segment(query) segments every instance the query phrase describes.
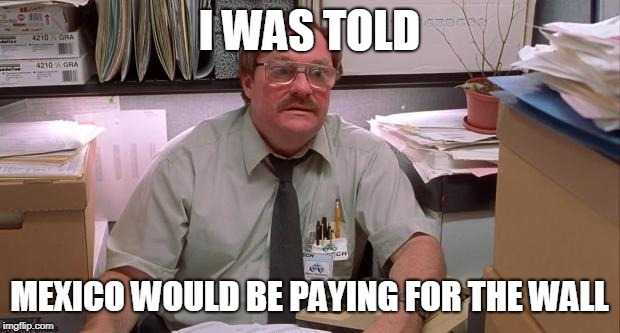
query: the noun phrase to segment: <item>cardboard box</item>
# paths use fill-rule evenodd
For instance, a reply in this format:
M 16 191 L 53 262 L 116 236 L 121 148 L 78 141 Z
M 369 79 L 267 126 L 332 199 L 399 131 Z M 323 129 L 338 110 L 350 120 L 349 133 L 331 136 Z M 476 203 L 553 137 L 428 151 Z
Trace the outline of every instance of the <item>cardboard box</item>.
M 359 53 L 351 51 L 346 45 L 346 30 L 342 33 L 344 75 L 351 75 L 454 73 L 466 72 L 438 30 L 445 34 L 471 72 L 480 72 L 479 54 L 474 45 L 462 13 L 453 0 L 393 0 L 386 2 L 350 0 L 324 0 L 323 7 L 345 8 L 350 9 L 359 7 L 368 9 L 381 8 L 390 10 L 396 8 L 415 8 L 420 15 L 420 44 L 417 50 L 410 52 L 384 52 L 371 50 Z M 536 0 L 517 0 L 517 13 L 502 58 L 502 70 L 510 70 L 510 64 L 518 60 L 518 52 L 523 46 L 531 44 L 535 4 Z M 507 29 L 512 7 L 512 0 L 498 0 L 490 2 L 487 19 L 488 25 L 485 35 L 487 59 L 495 66 L 499 53 L 499 35 L 497 27 L 497 4 L 504 34 Z M 481 28 L 484 24 L 486 1 L 466 1 L 466 9 L 476 40 L 481 45 L 482 37 Z M 392 24 L 391 19 L 388 25 L 388 34 L 392 35 Z M 487 64 L 484 69 L 490 70 Z
M 620 332 L 619 305 L 619 293 L 620 239 L 619 235 L 620 213 L 620 164 L 533 120 L 522 114 L 503 106 L 500 111 L 498 135 L 501 143 L 496 207 L 494 269 L 505 279 L 585 279 L 589 280 L 602 279 L 606 280 L 606 301 L 611 307 L 611 313 L 533 313 L 533 317 L 538 321 L 546 332 Z
M 94 250 L 94 157 L 94 147 L 90 146 L 85 175 L 81 179 L 56 181 L 49 180 L 0 182 L 0 243 L 2 247 L 0 258 L 2 265 L 0 272 L 0 313 L 8 313 L 10 308 L 10 280 L 17 279 L 87 279 L 92 278 Z
M 532 316 L 532 315 L 528 310 L 521 313 L 499 313 L 487 312 L 485 315 L 485 333 L 543 333 L 544 331 L 540 325 Z M 485 280 L 502 280 L 503 278 L 491 267 L 485 268 L 483 276 Z
M 78 10 L 75 6 L 69 5 L 35 5 L 31 6 L 0 7 L 0 34 L 9 33 L 49 32 L 54 33 L 71 32 L 77 29 L 78 25 Z
M 20 34 L 6 34 L 0 35 L 0 58 L 5 59 L 45 59 L 68 58 L 75 58 L 88 53 L 88 45 L 83 34 L 79 31 L 68 33 L 42 33 Z
M 5 60 L 0 60 L 0 88 L 7 87 L 39 86 L 60 85 L 69 85 L 82 84 L 86 83 L 95 72 L 94 62 L 90 53 L 77 58 L 57 59 L 53 59 Z

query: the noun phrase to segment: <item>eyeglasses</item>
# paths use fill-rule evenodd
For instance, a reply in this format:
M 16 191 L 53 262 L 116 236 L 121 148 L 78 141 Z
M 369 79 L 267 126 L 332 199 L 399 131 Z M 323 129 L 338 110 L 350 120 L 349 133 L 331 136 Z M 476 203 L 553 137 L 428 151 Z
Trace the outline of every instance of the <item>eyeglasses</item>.
M 317 64 L 313 64 L 293 62 L 266 62 L 264 63 L 257 63 L 257 66 L 265 66 L 266 70 L 265 73 L 267 81 L 278 84 L 286 85 L 292 83 L 298 74 L 303 72 L 312 87 L 320 89 L 329 89 L 333 87 L 335 83 L 337 75 L 336 69 L 332 67 Z

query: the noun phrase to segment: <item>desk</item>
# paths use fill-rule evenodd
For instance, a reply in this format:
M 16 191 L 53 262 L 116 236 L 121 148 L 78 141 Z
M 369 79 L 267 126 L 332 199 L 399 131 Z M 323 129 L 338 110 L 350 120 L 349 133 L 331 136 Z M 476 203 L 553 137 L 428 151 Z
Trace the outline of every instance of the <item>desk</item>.
M 296 317 L 299 325 L 305 327 L 326 330 L 336 333 L 356 333 L 361 332 L 370 325 L 377 317 L 377 313 L 349 313 L 345 312 L 339 313 L 309 313 L 301 310 Z M 469 309 L 469 298 L 463 300 L 462 311 L 458 313 L 436 313 L 431 316 L 424 326 L 422 333 L 445 333 L 449 332 L 460 333 L 465 333 L 467 330 L 467 324 L 466 320 Z
M 507 103 L 501 106 L 499 122 L 500 153 L 493 267 L 494 274 L 504 279 L 529 280 L 595 280 L 602 279 L 606 281 L 606 302 L 613 311 L 606 313 L 562 313 L 544 312 L 513 314 L 488 313 L 485 320 L 487 332 L 619 332 L 620 322 L 617 309 L 620 304 L 619 291 L 619 266 L 620 176 L 620 164 L 574 137 L 540 121 L 532 115 L 544 112 L 523 105 Z M 539 330 L 526 328 L 532 317 L 535 323 Z

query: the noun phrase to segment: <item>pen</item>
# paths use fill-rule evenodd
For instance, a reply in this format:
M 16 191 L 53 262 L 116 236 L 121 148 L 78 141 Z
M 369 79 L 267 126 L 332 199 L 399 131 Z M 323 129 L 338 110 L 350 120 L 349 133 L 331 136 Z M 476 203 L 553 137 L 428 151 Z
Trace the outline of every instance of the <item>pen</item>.
M 328 239 L 328 230 L 327 219 L 326 217 L 322 217 L 321 223 L 322 225 L 322 231 L 323 231 L 322 235 L 322 239 Z
M 335 237 L 336 239 L 340 238 L 341 234 L 341 225 L 343 221 L 342 212 L 342 208 L 341 203 L 339 199 L 336 199 L 335 207 L 334 220 L 334 227 Z
M 315 231 L 315 242 L 317 246 L 321 243 L 318 242 L 320 242 L 322 234 L 321 229 L 321 225 L 319 221 L 316 222 Z

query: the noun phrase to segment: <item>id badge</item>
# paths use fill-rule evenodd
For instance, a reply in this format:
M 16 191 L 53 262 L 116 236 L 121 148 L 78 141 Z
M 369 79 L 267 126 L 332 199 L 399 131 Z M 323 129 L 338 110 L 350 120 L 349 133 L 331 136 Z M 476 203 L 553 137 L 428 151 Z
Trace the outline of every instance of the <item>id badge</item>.
M 337 238 L 337 239 L 322 241 L 318 244 L 320 245 L 313 244 L 312 249 L 312 253 L 328 253 L 333 254 L 335 261 L 343 261 L 348 259 L 349 257 L 347 239 L 345 238 Z
M 304 274 L 306 280 L 327 280 L 333 278 L 333 267 L 334 257 L 333 253 L 324 253 L 304 252 L 304 256 L 303 260 L 304 264 Z

